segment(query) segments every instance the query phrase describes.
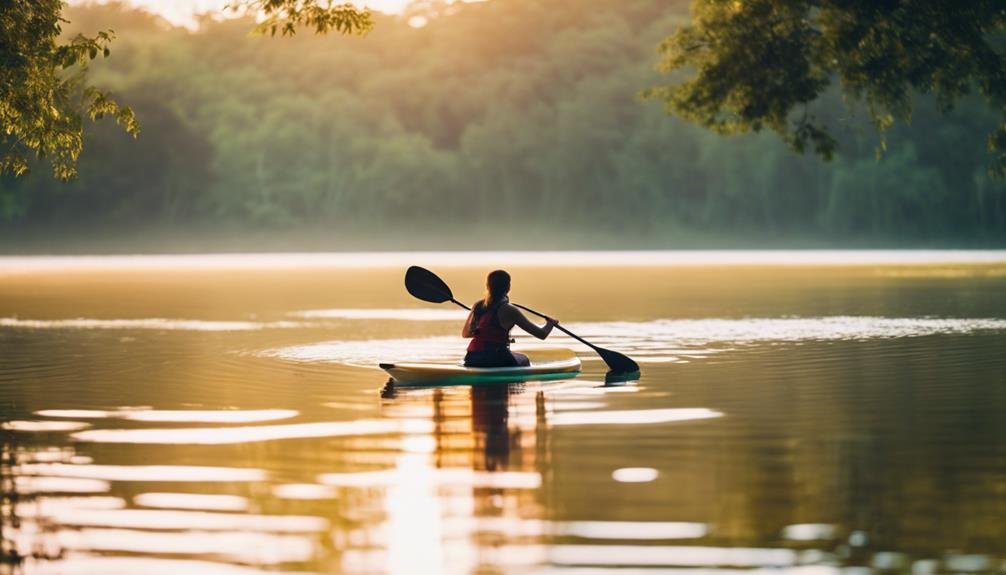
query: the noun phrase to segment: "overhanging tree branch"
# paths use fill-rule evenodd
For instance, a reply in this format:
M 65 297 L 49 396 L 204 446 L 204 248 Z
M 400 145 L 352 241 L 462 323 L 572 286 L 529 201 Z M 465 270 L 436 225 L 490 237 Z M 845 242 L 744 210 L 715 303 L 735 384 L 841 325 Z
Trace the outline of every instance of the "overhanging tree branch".
M 94 37 L 79 35 L 67 41 L 60 40 L 65 4 L 60 0 L 8 0 L 0 4 L 0 139 L 11 144 L 0 157 L 0 174 L 25 175 L 33 159 L 49 161 L 54 175 L 63 181 L 75 177 L 78 157 L 82 150 L 84 119 L 95 121 L 109 115 L 128 133 L 136 137 L 139 133 L 139 123 L 130 107 L 120 105 L 108 94 L 86 82 L 86 64 L 100 56 L 107 57 L 114 34 L 111 30 L 98 32 Z M 308 27 L 321 34 L 333 31 L 345 34 L 363 34 L 370 30 L 373 24 L 370 12 L 347 4 L 336 4 L 328 0 L 236 0 L 231 7 L 264 16 L 257 31 L 293 35 L 299 27 Z
M 684 81 L 647 90 L 644 96 L 664 101 L 667 111 L 719 133 L 757 132 L 766 127 L 778 133 L 794 150 L 802 152 L 809 147 L 824 158 L 831 158 L 837 144 L 826 125 L 794 116 L 797 110 L 820 97 L 836 80 L 849 100 L 865 104 L 880 136 L 896 121 L 907 122 L 911 119 L 913 93 L 932 94 L 946 113 L 964 96 L 975 89 L 998 109 L 1006 99 L 1006 58 L 1002 40 L 1006 25 L 1006 4 L 999 0 L 900 0 L 886 3 L 871 0 L 695 0 L 692 22 L 663 42 L 660 69 L 667 73 L 689 71 Z M 1006 178 L 1006 108 L 1003 125 L 989 139 L 991 173 Z

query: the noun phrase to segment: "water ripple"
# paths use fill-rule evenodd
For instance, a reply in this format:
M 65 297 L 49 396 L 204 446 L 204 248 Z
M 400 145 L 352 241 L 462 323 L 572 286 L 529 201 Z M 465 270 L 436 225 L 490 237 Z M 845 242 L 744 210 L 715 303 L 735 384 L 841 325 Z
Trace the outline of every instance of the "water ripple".
M 183 482 L 227 482 L 260 481 L 266 479 L 266 472 L 260 469 L 245 468 L 171 465 L 82 465 L 58 463 L 33 463 L 19 465 L 16 471 L 23 476 L 36 476 L 56 478 L 85 479 L 104 481 L 160 481 Z
M 91 425 L 85 422 L 67 421 L 8 421 L 0 424 L 0 429 L 12 431 L 37 432 L 52 432 L 75 431 L 87 428 Z
M 439 468 L 427 471 L 431 474 L 431 480 L 438 485 L 450 485 L 477 488 L 520 489 L 538 489 L 542 482 L 541 475 L 537 472 L 504 471 L 490 472 L 461 468 Z M 394 486 L 411 480 L 408 471 L 401 469 L 390 469 L 381 471 L 330 473 L 320 475 L 318 479 L 322 485 L 341 487 L 357 487 L 368 488 L 378 486 Z
M 298 362 L 333 362 L 361 366 L 374 366 L 378 363 L 392 359 L 397 362 L 408 361 L 425 361 L 445 359 L 458 356 L 463 342 L 459 337 L 426 337 L 419 338 L 343 341 L 332 341 L 273 349 L 262 352 L 263 356 Z
M 43 562 L 32 566 L 31 572 L 35 575 L 92 575 L 97 572 L 106 575 L 133 575 L 140 573 L 147 575 L 176 575 L 180 573 L 191 575 L 288 575 L 292 572 L 279 572 L 271 569 L 263 570 L 246 566 L 200 560 L 120 556 L 90 556 L 77 554 L 66 560 Z
M 247 498 L 235 495 L 183 493 L 148 492 L 138 494 L 133 497 L 133 502 L 138 506 L 158 508 L 225 511 L 244 511 L 250 506 Z
M 83 318 L 41 320 L 37 319 L 22 319 L 15 317 L 0 318 L 0 327 L 26 329 L 67 329 L 90 330 L 136 330 L 205 331 L 251 331 L 267 329 L 293 329 L 313 326 L 300 322 L 282 321 L 266 322 L 244 321 L 215 321 L 183 319 L 150 318 L 128 319 L 105 319 Z
M 295 312 L 289 315 L 296 317 L 311 319 L 396 320 L 415 321 L 461 321 L 466 319 L 469 312 L 458 309 L 419 308 L 381 309 L 364 309 L 349 308 L 345 309 L 332 309 L 310 310 Z
M 49 535 L 61 549 L 69 551 L 111 552 L 220 557 L 243 563 L 269 565 L 310 560 L 316 553 L 317 544 L 314 539 L 301 535 L 275 534 L 255 532 L 172 532 L 122 529 L 86 528 L 82 529 L 63 529 Z
M 613 348 L 633 356 L 645 363 L 686 362 L 688 358 L 699 358 L 740 346 L 772 342 L 791 343 L 810 341 L 853 341 L 1006 331 L 1006 318 L 893 318 L 866 316 L 675 320 L 667 319 L 644 322 L 588 322 L 568 324 L 569 329 L 599 345 Z M 358 366 L 374 366 L 381 361 L 419 361 L 458 360 L 463 353 L 464 341 L 460 337 L 436 336 L 438 337 L 331 341 L 265 350 L 260 355 L 296 362 L 332 362 Z M 586 353 L 591 350 L 569 338 L 558 336 L 550 339 Z M 518 341 L 532 341 L 526 337 L 520 337 Z
M 376 420 L 356 420 L 352 421 L 322 422 L 280 425 L 215 428 L 148 429 L 112 429 L 90 430 L 73 434 L 73 439 L 84 442 L 132 444 L 161 444 L 216 445 L 260 442 L 284 439 L 322 438 L 329 437 L 391 434 L 398 433 L 429 433 L 434 425 L 426 420 L 404 420 L 398 421 Z
M 776 341 L 781 342 L 842 340 L 847 341 L 909 337 L 943 334 L 967 334 L 992 331 L 1006 331 L 1006 318 L 937 318 L 933 317 L 895 318 L 864 316 L 828 316 L 818 317 L 671 320 L 667 319 L 648 322 L 604 322 L 575 324 L 572 328 L 584 337 L 602 337 L 617 341 L 628 340 L 646 347 L 650 344 L 703 345 L 711 343 L 745 344 Z
M 552 415 L 549 424 L 555 426 L 584 425 L 603 425 L 607 424 L 624 425 L 654 424 L 709 419 L 723 417 L 724 413 L 706 408 L 670 408 L 668 409 L 611 411 L 590 411 L 560 412 Z
M 40 506 L 33 502 L 18 505 L 16 513 L 22 518 L 48 519 L 64 526 L 157 530 L 244 531 L 271 533 L 313 533 L 329 529 L 329 521 L 321 517 L 290 515 L 260 515 L 244 513 L 222 513 L 202 511 L 189 511 L 142 509 L 99 509 L 76 506 Z
M 297 416 L 299 412 L 295 410 L 285 409 L 241 410 L 162 410 L 121 408 L 116 410 L 71 410 L 51 409 L 35 411 L 37 416 L 55 418 L 98 419 L 112 418 L 146 422 L 162 422 L 185 423 L 195 422 L 216 423 L 249 423 L 287 419 Z M 55 424 L 64 422 L 36 422 Z M 82 424 L 76 430 L 87 426 L 87 424 Z

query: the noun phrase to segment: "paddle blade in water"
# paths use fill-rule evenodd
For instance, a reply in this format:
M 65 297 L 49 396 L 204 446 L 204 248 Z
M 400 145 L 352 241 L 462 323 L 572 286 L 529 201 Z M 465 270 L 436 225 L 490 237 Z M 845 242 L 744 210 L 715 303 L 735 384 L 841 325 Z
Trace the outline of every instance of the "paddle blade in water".
M 433 303 L 441 303 L 453 300 L 453 296 L 449 286 L 435 274 L 424 268 L 417 266 L 412 266 L 408 268 L 405 277 L 405 286 L 408 292 L 415 297 L 421 300 Z
M 557 325 L 557 329 L 586 345 L 595 351 L 610 368 L 609 374 L 620 375 L 636 374 L 640 371 L 637 363 L 626 355 L 616 352 L 595 346 L 570 331 L 561 325 Z M 522 305 L 514 303 L 513 305 L 519 308 L 541 317 L 546 318 L 544 314 Z
M 628 382 L 637 381 L 640 377 L 640 372 L 621 373 L 610 371 L 605 375 L 605 387 L 618 387 L 625 386 Z
M 625 374 L 638 373 L 640 369 L 637 363 L 626 355 L 610 350 L 602 348 L 595 348 L 595 350 L 609 367 L 611 374 Z

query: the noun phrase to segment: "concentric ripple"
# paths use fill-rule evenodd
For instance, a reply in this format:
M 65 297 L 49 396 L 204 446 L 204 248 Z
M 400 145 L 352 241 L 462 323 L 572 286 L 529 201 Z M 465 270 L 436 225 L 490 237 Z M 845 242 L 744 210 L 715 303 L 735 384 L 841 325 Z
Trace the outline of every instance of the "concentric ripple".
M 569 329 L 598 345 L 617 349 L 647 363 L 680 361 L 682 357 L 699 357 L 740 346 L 771 342 L 790 343 L 809 341 L 853 341 L 1006 331 L 1006 318 L 894 318 L 863 316 L 831 316 L 827 317 L 661 320 L 645 322 L 588 322 L 567 324 Z M 418 338 L 331 341 L 266 350 L 261 355 L 297 362 L 331 362 L 359 366 L 373 366 L 382 361 L 429 361 L 458 359 L 463 352 L 465 342 L 459 337 L 438 336 Z M 588 353 L 588 348 L 563 335 L 549 339 Z M 518 341 L 530 341 L 529 337 Z

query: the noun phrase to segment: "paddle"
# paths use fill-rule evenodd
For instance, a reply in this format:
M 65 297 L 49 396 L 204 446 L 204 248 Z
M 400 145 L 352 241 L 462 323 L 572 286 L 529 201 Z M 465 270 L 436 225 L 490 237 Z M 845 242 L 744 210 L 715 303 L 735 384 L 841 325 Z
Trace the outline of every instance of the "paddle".
M 469 311 L 469 307 L 455 299 L 450 288 L 439 276 L 424 268 L 417 266 L 411 266 L 407 271 L 405 278 L 405 285 L 408 292 L 418 299 L 433 303 L 443 303 L 449 301 Z M 559 330 L 594 350 L 610 368 L 610 373 L 621 374 L 639 372 L 639 365 L 626 355 L 594 345 L 559 325 L 555 325 Z M 544 314 L 518 304 L 512 304 L 516 307 L 543 318 L 548 318 Z
M 449 301 L 465 309 L 471 311 L 468 306 L 454 299 L 451 289 L 439 276 L 424 268 L 417 266 L 412 266 L 407 269 L 405 280 L 405 285 L 408 292 L 418 299 L 433 303 L 443 303 Z

